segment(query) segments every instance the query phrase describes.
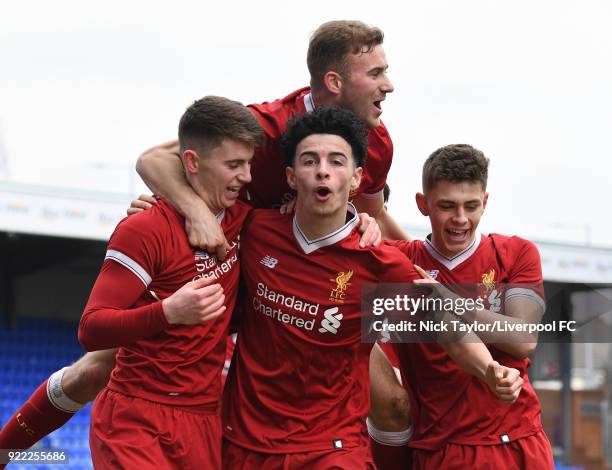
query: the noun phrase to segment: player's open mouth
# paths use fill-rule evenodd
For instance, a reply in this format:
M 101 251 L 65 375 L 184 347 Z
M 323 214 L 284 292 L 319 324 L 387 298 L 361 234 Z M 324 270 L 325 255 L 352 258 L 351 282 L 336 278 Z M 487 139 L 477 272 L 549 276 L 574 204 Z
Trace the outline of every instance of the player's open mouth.
M 446 232 L 450 239 L 453 240 L 457 241 L 461 241 L 465 240 L 468 234 L 468 230 L 448 229 L 446 229 Z
M 232 195 L 230 196 L 238 197 L 241 187 L 239 186 L 233 186 L 229 187 L 226 187 L 226 190 Z
M 331 190 L 327 187 L 322 186 L 317 188 L 315 192 L 317 200 L 321 201 L 325 201 L 329 198 L 331 194 Z
M 374 106 L 380 111 L 382 112 L 382 100 L 378 100 L 373 102 Z

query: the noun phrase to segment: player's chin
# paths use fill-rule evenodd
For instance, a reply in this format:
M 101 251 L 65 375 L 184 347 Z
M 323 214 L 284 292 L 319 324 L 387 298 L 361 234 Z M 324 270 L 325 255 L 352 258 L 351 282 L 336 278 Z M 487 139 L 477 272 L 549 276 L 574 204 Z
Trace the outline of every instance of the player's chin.
M 237 199 L 238 198 L 232 199 L 223 198 L 221 205 L 224 208 L 222 209 L 227 209 L 231 207 L 236 203 Z
M 366 124 L 369 128 L 373 129 L 377 127 L 381 124 L 381 121 L 380 114 L 373 114 L 369 116 L 370 117 L 366 120 Z
M 222 199 L 223 206 L 226 208 L 233 206 L 238 199 L 239 197 L 239 192 L 237 191 L 233 191 L 227 190 L 227 192 L 226 190 Z

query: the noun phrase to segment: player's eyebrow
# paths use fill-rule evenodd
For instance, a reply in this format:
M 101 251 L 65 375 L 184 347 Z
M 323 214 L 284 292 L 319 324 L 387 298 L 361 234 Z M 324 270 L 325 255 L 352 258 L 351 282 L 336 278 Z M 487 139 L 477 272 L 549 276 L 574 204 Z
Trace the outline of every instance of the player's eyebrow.
M 319 157 L 319 153 L 317 151 L 311 150 L 303 150 L 298 156 L 298 158 L 304 157 L 306 156 Z
M 327 155 L 335 157 L 342 157 L 346 159 L 348 159 L 348 156 L 344 153 L 340 151 L 333 151 L 335 152 L 331 152 Z
M 389 66 L 387 65 L 383 66 L 376 66 L 369 70 L 369 73 L 376 73 L 385 72 L 388 70 Z
M 455 204 L 459 203 L 456 200 L 452 199 L 447 199 L 441 198 L 436 201 L 437 204 Z M 466 204 L 464 205 L 471 204 L 480 204 L 480 199 L 476 198 L 475 199 L 471 199 L 466 201 L 464 201 L 460 204 Z

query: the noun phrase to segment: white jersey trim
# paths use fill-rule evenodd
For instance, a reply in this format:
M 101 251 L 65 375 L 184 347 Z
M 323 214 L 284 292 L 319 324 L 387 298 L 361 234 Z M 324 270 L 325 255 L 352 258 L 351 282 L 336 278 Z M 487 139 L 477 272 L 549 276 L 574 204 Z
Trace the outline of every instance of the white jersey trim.
M 471 257 L 479 247 L 481 240 L 481 233 L 476 233 L 474 240 L 470 246 L 460 253 L 449 259 L 443 255 L 434 247 L 429 238 L 425 238 L 425 246 L 431 256 L 447 268 L 447 269 L 452 270 L 459 265 Z
M 515 297 L 523 297 L 528 298 L 534 301 L 539 304 L 543 311 L 545 311 L 546 307 L 544 299 L 538 294 L 534 291 L 530 289 L 526 288 L 511 288 L 506 291 L 505 296 L 505 300 Z
M 116 250 L 108 249 L 106 253 L 105 259 L 110 259 L 122 265 L 134 273 L 143 283 L 147 287 L 152 281 L 151 277 L 144 268 L 135 261 L 128 256 Z
M 365 199 L 369 199 L 369 200 L 378 198 L 383 194 L 384 190 L 384 189 L 381 190 L 375 193 L 362 193 L 358 195 L 362 197 Z
M 328 246 L 336 243 L 347 237 L 351 232 L 359 223 L 359 217 L 356 208 L 349 201 L 347 208 L 348 212 L 352 214 L 351 218 L 347 223 L 332 233 L 314 240 L 309 240 L 300 228 L 297 222 L 296 216 L 294 215 L 292 227 L 295 238 L 305 254 L 309 254 L 320 248 Z
M 221 224 L 222 220 L 223 221 L 225 214 L 225 209 L 220 210 L 215 216 L 218 223 Z
M 303 100 L 306 111 L 310 113 L 314 111 L 315 107 L 313 99 L 311 94 L 309 91 L 309 93 L 305 95 Z

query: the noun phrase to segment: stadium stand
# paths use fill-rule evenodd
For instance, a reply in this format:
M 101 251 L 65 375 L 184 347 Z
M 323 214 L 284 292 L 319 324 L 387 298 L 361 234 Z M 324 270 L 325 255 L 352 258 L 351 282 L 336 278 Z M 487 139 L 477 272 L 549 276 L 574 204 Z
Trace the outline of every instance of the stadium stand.
M 77 323 L 72 321 L 19 317 L 15 328 L 10 330 L 0 324 L 0 401 L 0 422 L 5 423 L 30 395 L 34 389 L 54 371 L 72 362 L 82 355 L 83 351 L 76 338 Z M 92 468 L 88 439 L 90 404 L 63 427 L 42 440 L 32 450 L 65 450 L 70 463 L 60 466 L 66 470 L 83 470 Z M 11 464 L 8 468 L 15 470 L 31 470 L 53 468 L 58 466 L 29 464 L 25 465 Z

